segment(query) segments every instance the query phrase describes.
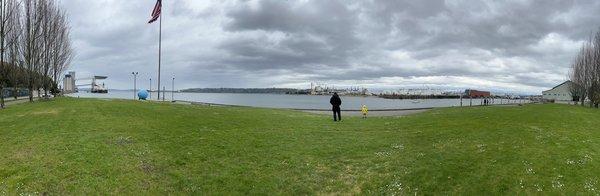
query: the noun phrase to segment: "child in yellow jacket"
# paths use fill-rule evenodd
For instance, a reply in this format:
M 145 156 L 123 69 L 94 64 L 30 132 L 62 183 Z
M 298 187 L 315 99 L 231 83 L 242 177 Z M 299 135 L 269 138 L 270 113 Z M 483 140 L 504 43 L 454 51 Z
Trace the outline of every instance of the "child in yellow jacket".
M 363 118 L 367 118 L 368 110 L 367 106 L 363 104 L 361 108 L 361 111 L 363 115 Z

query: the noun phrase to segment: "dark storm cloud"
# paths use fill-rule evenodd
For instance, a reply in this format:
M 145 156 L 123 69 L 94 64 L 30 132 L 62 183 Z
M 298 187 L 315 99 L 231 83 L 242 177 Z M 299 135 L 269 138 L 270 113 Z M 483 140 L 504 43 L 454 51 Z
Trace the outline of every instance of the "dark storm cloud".
M 234 20 L 225 26 L 225 30 L 233 32 L 261 32 L 262 36 L 254 37 L 235 37 L 222 43 L 221 48 L 231 53 L 233 59 L 231 63 L 244 64 L 246 69 L 269 69 L 273 68 L 288 69 L 300 66 L 308 68 L 317 64 L 342 68 L 348 64 L 349 57 L 356 53 L 354 49 L 361 41 L 354 37 L 356 16 L 343 1 L 316 1 L 310 4 L 296 4 L 285 1 L 260 1 L 255 7 L 245 4 L 240 5 L 227 13 L 227 16 Z
M 291 1 L 273 0 L 251 1 L 188 1 L 165 1 L 163 32 L 164 75 L 168 78 L 175 74 L 179 78 L 181 87 L 266 87 L 277 86 L 306 87 L 311 81 L 335 83 L 340 86 L 357 84 L 372 87 L 396 87 L 406 85 L 430 84 L 446 86 L 498 89 L 535 92 L 555 85 L 565 78 L 568 66 L 582 41 L 600 26 L 596 18 L 600 5 L 597 1 L 522 0 L 502 1 L 403 1 L 395 0 L 383 1 L 313 0 Z M 106 82 L 113 88 L 127 88 L 131 70 L 143 71 L 147 79 L 156 75 L 157 24 L 145 25 L 154 1 L 108 1 L 104 2 L 69 0 L 64 3 L 71 16 L 78 56 L 72 69 L 85 73 L 110 75 L 111 80 Z

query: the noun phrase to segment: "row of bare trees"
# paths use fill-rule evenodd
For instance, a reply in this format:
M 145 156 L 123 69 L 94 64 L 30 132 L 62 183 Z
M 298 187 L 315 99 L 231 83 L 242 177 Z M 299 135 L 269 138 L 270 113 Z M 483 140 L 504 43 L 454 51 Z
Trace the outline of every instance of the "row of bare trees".
M 575 59 L 573 61 L 569 75 L 571 82 L 570 88 L 571 94 L 581 105 L 585 105 L 586 100 L 589 101 L 589 106 L 597 108 L 600 103 L 600 32 L 598 32 L 584 43 Z
M 58 94 L 58 82 L 61 78 L 61 74 L 69 65 L 74 55 L 70 37 L 70 30 L 67 15 L 54 0 L 0 0 L 0 99 L 0 108 L 4 108 L 4 97 L 3 93 L 5 88 L 11 88 L 15 97 L 19 88 L 25 88 L 29 90 L 29 100 L 33 101 L 33 91 L 44 92 L 44 96 L 48 98 L 48 93 Z

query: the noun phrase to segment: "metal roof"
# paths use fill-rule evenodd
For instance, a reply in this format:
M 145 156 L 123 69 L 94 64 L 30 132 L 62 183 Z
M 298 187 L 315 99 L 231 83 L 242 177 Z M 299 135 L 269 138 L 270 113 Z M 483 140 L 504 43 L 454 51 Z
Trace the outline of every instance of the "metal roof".
M 564 84 L 572 82 L 569 80 L 566 81 L 556 86 L 549 90 L 552 90 L 559 87 L 560 86 L 564 85 Z

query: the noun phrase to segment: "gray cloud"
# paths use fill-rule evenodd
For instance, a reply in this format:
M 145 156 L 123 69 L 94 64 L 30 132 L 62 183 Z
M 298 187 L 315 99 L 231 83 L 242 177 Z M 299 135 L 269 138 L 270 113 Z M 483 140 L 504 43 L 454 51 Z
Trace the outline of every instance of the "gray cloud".
M 311 81 L 327 82 L 339 85 L 362 85 L 377 88 L 396 88 L 401 86 L 430 85 L 537 92 L 545 88 L 551 87 L 565 79 L 569 64 L 583 40 L 599 27 L 595 16 L 600 10 L 600 3 L 596 1 L 562 1 L 558 0 L 538 1 L 409 1 L 316 0 L 300 1 L 265 0 L 261 1 L 165 1 L 163 31 L 163 77 L 176 76 L 180 88 L 193 87 L 307 87 Z M 156 78 L 158 24 L 146 24 L 154 1 L 97 1 L 69 0 L 62 2 L 71 16 L 73 35 L 78 54 L 71 68 L 83 74 L 103 74 L 111 77 L 106 83 L 112 88 L 130 88 L 130 71 L 139 71 L 143 79 Z

